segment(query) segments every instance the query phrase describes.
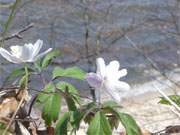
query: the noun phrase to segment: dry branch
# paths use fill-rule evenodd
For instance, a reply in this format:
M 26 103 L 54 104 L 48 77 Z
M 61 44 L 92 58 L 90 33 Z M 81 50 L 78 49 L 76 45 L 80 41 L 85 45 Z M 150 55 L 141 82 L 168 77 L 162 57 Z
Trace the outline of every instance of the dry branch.
M 21 34 L 33 27 L 35 25 L 32 23 L 28 25 L 22 29 L 6 37 L 0 37 L 0 42 L 7 40 L 9 40 L 15 38 L 22 39 L 22 38 Z

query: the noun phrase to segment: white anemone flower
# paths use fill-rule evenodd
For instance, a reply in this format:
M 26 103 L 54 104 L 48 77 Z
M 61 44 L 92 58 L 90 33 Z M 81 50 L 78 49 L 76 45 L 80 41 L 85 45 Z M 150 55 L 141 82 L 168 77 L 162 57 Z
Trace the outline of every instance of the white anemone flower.
M 39 54 L 40 49 L 42 48 L 43 42 L 43 41 L 39 39 L 40 40 L 37 40 L 35 44 L 30 43 L 26 44 L 23 46 L 17 46 L 19 45 L 12 46 L 10 47 L 11 51 L 7 51 L 6 49 L 2 48 L 0 48 L 0 53 L 4 58 L 13 63 L 17 63 L 20 64 L 18 63 L 34 62 L 45 55 L 46 54 L 52 50 L 52 48 L 47 49 L 45 52 Z
M 95 88 L 95 92 L 97 100 L 101 100 L 100 99 L 100 94 L 101 90 L 103 90 L 109 94 L 115 101 L 120 102 L 121 100 L 121 92 L 125 91 L 130 89 L 130 87 L 128 83 L 119 80 L 120 78 L 127 75 L 127 70 L 125 69 L 119 70 L 120 66 L 119 62 L 115 60 L 110 62 L 108 65 L 105 65 L 105 62 L 103 58 L 97 58 L 96 63 L 97 65 L 97 69 L 96 73 L 88 73 L 86 76 L 86 80 L 88 81 L 89 85 Z M 101 101 L 97 101 L 99 102 Z

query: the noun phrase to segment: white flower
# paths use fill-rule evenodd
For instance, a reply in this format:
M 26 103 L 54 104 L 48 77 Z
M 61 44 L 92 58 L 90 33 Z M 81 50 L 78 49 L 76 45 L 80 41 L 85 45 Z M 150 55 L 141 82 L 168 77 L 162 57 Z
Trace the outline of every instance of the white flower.
M 40 49 L 42 48 L 43 42 L 42 40 L 37 40 L 35 44 L 34 45 L 30 43 L 28 44 L 23 45 L 25 46 L 17 46 L 19 45 L 12 46 L 10 47 L 11 51 L 10 52 L 3 48 L 0 48 L 0 53 L 4 58 L 13 63 L 21 63 L 30 62 L 34 62 L 38 59 L 42 57 L 46 54 L 52 50 L 52 48 L 50 48 L 44 52 L 39 54 Z
M 125 91 L 130 89 L 130 87 L 128 83 L 121 81 L 119 81 L 120 78 L 127 75 L 127 70 L 125 69 L 119 70 L 120 65 L 118 61 L 115 60 L 110 62 L 109 65 L 106 66 L 103 58 L 97 58 L 96 62 L 97 66 L 97 70 L 96 73 L 89 73 L 86 75 L 86 79 L 90 85 L 91 86 L 95 88 L 95 90 L 97 98 L 100 96 L 100 90 L 105 90 L 114 100 L 119 101 L 121 100 L 120 92 Z

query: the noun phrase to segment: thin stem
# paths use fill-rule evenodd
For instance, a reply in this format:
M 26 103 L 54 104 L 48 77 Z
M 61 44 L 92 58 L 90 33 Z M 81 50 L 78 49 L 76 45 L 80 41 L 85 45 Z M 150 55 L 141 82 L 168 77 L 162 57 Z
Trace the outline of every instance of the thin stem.
M 156 86 L 154 84 L 154 86 L 163 97 L 170 102 L 170 104 L 176 108 L 178 112 L 178 116 L 180 116 L 179 111 L 180 113 L 180 107 L 173 101 L 162 91 Z M 177 113 L 176 114 L 177 116 Z
M 28 88 L 28 80 L 29 76 L 28 71 L 28 67 L 25 65 L 24 69 L 25 67 L 25 89 Z
M 4 26 L 4 30 L 2 34 L 2 37 L 6 37 L 5 36 L 10 26 L 11 22 L 12 22 L 14 17 L 16 14 L 16 10 L 21 0 L 16 0 L 13 6 L 12 5 L 12 9 L 7 21 Z M 2 40 L 0 44 L 0 46 L 2 46 L 3 40 Z
M 101 102 L 101 97 L 100 90 L 95 90 L 96 101 L 98 108 L 100 108 Z

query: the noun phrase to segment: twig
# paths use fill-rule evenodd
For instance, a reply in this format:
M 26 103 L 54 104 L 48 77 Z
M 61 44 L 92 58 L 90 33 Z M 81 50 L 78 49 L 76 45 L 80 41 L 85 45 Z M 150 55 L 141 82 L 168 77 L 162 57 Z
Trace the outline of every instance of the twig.
M 13 38 L 23 39 L 21 38 L 23 37 L 19 34 L 21 34 L 26 31 L 33 27 L 35 25 L 32 23 L 28 25 L 24 28 L 14 33 L 9 36 L 2 38 L 4 37 L 0 37 L 0 42 L 7 40 L 9 40 Z
M 90 40 L 89 33 L 89 27 L 90 19 L 87 12 L 88 12 L 88 6 L 86 7 L 85 5 L 84 12 L 84 18 L 85 24 L 84 22 L 85 30 L 85 46 L 86 56 L 85 56 L 87 60 L 88 68 L 88 72 L 92 71 L 91 70 L 91 68 L 90 68 L 92 64 L 92 63 L 89 57 L 88 58 L 89 54 L 89 38 Z M 96 100 L 95 93 L 94 89 L 93 88 L 89 86 L 90 88 L 90 92 L 92 97 L 94 101 Z M 81 1 L 86 5 L 86 0 Z
M 173 113 L 175 113 L 180 119 L 180 113 L 179 113 L 172 108 L 170 108 Z
M 179 114 L 180 110 L 180 107 L 173 101 L 161 90 L 155 85 L 154 86 L 163 97 L 170 102 L 171 105 L 175 107 L 178 111 Z M 180 113 L 178 116 L 180 117 Z M 177 116 L 177 113 L 176 114 Z

